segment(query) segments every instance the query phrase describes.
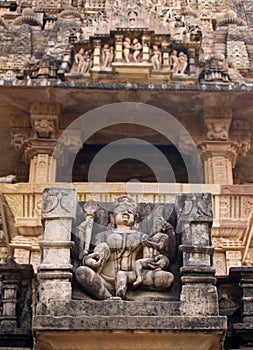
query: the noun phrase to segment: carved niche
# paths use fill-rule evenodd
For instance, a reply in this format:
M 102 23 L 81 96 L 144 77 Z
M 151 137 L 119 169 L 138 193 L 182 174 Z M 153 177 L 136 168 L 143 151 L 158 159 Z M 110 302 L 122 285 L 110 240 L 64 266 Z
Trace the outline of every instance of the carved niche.
M 172 214 L 173 207 L 168 204 L 159 205 L 141 203 L 137 205 L 133 197 L 124 195 L 116 199 L 114 203 L 98 203 L 91 201 L 84 203 L 80 203 L 83 213 L 79 212 L 76 229 L 73 238 L 76 243 L 73 253 L 73 264 L 75 268 L 74 297 L 91 298 L 100 300 L 109 299 L 123 299 L 132 300 L 140 298 L 147 298 L 152 300 L 158 297 L 167 300 L 178 296 L 179 289 L 178 280 L 179 272 L 177 250 L 177 239 L 173 225 L 175 221 Z

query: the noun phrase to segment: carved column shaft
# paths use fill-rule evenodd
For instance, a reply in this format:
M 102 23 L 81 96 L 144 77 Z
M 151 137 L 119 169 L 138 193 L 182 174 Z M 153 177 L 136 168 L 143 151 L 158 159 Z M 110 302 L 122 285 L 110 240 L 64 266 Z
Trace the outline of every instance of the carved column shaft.
M 122 62 L 123 60 L 123 35 L 115 35 L 115 60 L 113 61 L 118 62 Z
M 149 45 L 150 40 L 150 36 L 146 35 L 147 36 L 143 36 L 142 41 L 143 46 L 142 53 L 142 62 L 148 63 L 149 62 L 150 54 L 150 49 L 148 43 Z
M 94 44 L 93 61 L 93 68 L 99 68 L 100 70 L 101 62 L 101 40 L 94 40 L 93 44 Z
M 2 317 L 4 318 L 1 323 L 2 325 L 6 326 L 10 326 L 17 327 L 17 318 L 16 311 L 17 297 L 18 281 L 5 281 L 4 280 L 2 289 L 3 293 L 3 297 L 2 301 L 3 305 L 3 312 Z
M 190 49 L 188 50 L 189 64 L 189 71 L 190 75 L 195 75 L 196 71 L 195 73 L 195 49 Z
M 164 69 L 168 69 L 170 68 L 170 64 L 169 51 L 165 50 L 164 50 L 162 55 L 163 59 L 163 65 L 162 65 Z
M 213 247 L 211 246 L 210 229 L 212 222 L 212 217 L 211 194 L 178 194 L 176 201 L 176 207 L 179 225 L 182 236 L 180 249 L 183 255 L 183 265 L 181 272 L 182 291 L 180 297 L 181 304 L 180 309 L 181 315 L 218 315 L 218 302 L 217 291 L 215 285 L 216 279 L 214 278 L 215 270 L 211 266 L 212 261 Z
M 33 157 L 30 162 L 29 182 L 32 183 L 51 183 L 55 181 L 56 173 L 56 163 L 55 159 L 51 156 L 47 154 L 37 154 L 39 155 Z
M 233 184 L 233 176 L 232 169 L 234 168 L 237 156 L 237 146 L 233 142 L 219 141 L 207 141 L 198 146 L 201 154 L 201 157 L 204 163 L 205 183 L 212 184 Z
M 5 327 L 9 327 L 16 328 L 17 326 L 17 313 L 16 309 L 17 299 L 17 294 L 21 277 L 21 273 L 19 269 L 16 270 L 11 268 L 5 271 L 0 277 L 1 281 L 2 304 L 3 306 L 1 318 L 1 326 Z
M 47 304 L 50 299 L 64 300 L 67 301 L 71 299 L 71 290 L 72 266 L 70 262 L 70 250 L 73 246 L 73 242 L 71 242 L 71 233 L 72 221 L 75 216 L 76 206 L 76 194 L 74 189 L 49 188 L 44 190 L 43 194 L 42 211 L 42 218 L 44 226 L 44 233 L 43 240 L 40 244 L 42 251 L 42 262 L 39 268 L 39 272 L 38 276 L 40 281 L 40 294 L 39 299 L 41 304 Z

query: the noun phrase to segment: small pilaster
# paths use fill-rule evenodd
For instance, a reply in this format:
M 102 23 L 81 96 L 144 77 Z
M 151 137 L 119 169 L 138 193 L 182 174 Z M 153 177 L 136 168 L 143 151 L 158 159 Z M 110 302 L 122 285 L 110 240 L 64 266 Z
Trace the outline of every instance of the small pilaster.
M 76 194 L 74 189 L 49 188 L 44 190 L 43 194 L 42 211 L 42 219 L 44 227 L 44 233 L 43 240 L 40 244 L 42 251 L 42 262 L 39 267 L 39 272 L 38 277 L 40 281 L 39 297 L 40 305 L 43 304 L 47 305 L 50 300 L 63 300 L 66 302 L 70 300 L 72 292 L 71 288 L 72 268 L 70 261 L 70 251 L 74 243 L 71 240 L 71 234 L 72 220 L 74 219 L 76 210 Z
M 232 171 L 235 165 L 238 152 L 238 147 L 234 142 L 224 141 L 206 141 L 199 145 L 198 146 L 202 159 L 204 163 L 205 183 L 208 184 L 233 184 L 233 173 Z
M 101 65 L 101 40 L 94 40 L 93 43 L 94 48 L 93 57 L 93 70 L 96 69 L 94 70 L 100 69 Z
M 233 175 L 232 170 L 235 166 L 238 153 L 238 147 L 237 143 L 229 139 L 229 132 L 232 120 L 232 108 L 212 107 L 205 107 L 203 111 L 203 117 L 207 132 L 206 135 L 206 140 L 199 144 L 198 146 L 204 165 L 205 179 L 205 183 L 212 184 L 233 184 Z
M 123 60 L 123 36 L 122 34 L 119 34 L 115 35 L 115 57 L 114 62 L 122 62 Z
M 190 75 L 194 75 L 196 74 L 195 67 L 195 49 L 190 49 L 188 50 L 189 64 L 189 73 Z
M 176 199 L 176 208 L 178 219 L 178 223 L 181 234 L 181 244 L 180 249 L 183 255 L 183 265 L 181 269 L 181 275 L 182 289 L 180 297 L 180 314 L 187 316 L 213 316 L 218 315 L 218 302 L 217 291 L 215 286 L 216 280 L 214 276 L 215 270 L 212 266 L 212 260 L 213 248 L 211 245 L 210 229 L 212 224 L 212 213 L 211 194 L 205 193 L 179 194 Z

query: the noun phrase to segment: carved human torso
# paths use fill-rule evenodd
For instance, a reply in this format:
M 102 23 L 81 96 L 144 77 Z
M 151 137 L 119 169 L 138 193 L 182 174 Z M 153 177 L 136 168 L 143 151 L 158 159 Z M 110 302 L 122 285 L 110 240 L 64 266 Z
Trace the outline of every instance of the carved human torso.
M 139 253 L 142 249 L 141 238 L 142 234 L 138 231 L 129 229 L 127 230 L 114 229 L 97 234 L 97 244 L 104 242 L 109 246 L 110 252 L 110 256 L 107 262 L 100 272 L 100 276 L 108 282 L 112 283 L 115 279 L 116 275 L 119 270 L 124 271 L 131 271 L 135 269 L 135 263 Z

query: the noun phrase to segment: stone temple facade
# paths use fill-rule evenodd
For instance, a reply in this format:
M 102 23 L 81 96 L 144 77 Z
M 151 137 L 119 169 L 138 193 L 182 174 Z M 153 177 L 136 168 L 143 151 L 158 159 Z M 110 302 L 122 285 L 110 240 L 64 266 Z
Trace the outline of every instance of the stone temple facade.
M 44 0 L 2 0 L 0 4 L 0 153 L 0 348 L 48 350 L 63 349 L 177 349 L 226 350 L 253 349 L 253 228 L 253 151 L 252 147 L 253 47 L 253 2 L 248 0 Z

